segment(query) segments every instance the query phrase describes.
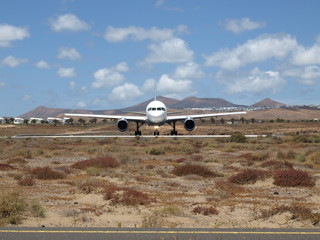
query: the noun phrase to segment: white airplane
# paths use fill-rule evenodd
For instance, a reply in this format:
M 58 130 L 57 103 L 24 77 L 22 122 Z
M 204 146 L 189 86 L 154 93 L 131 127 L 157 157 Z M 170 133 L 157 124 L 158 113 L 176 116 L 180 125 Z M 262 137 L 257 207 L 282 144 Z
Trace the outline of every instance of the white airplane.
M 192 131 L 195 127 L 195 123 L 194 119 L 203 118 L 214 117 L 228 115 L 233 115 L 246 114 L 246 112 L 238 112 L 218 113 L 206 114 L 188 115 L 184 115 L 168 116 L 171 112 L 167 112 L 167 108 L 163 102 L 159 101 L 155 99 L 155 100 L 150 102 L 146 107 L 146 111 L 143 116 L 133 116 L 107 115 L 85 114 L 74 114 L 66 113 L 65 115 L 69 117 L 85 117 L 110 119 L 114 119 L 118 120 L 117 125 L 119 131 L 123 132 L 128 129 L 128 121 L 136 122 L 136 128 L 135 135 L 137 136 L 141 135 L 140 127 L 146 123 L 155 127 L 154 135 L 159 135 L 158 127 L 167 123 L 173 127 L 173 130 L 171 131 L 171 135 L 177 135 L 176 126 L 176 121 L 184 121 L 184 128 L 188 131 Z

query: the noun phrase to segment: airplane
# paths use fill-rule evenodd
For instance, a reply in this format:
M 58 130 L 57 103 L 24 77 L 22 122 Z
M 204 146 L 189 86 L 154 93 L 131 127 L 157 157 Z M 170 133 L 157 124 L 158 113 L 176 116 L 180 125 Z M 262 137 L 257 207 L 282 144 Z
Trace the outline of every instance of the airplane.
M 132 121 L 136 123 L 136 127 L 135 136 L 140 136 L 141 134 L 140 127 L 145 124 L 147 124 L 150 126 L 155 126 L 154 136 L 159 135 L 159 126 L 166 124 L 169 124 L 173 128 L 170 135 L 178 135 L 176 128 L 176 121 L 184 121 L 184 128 L 188 131 L 193 131 L 196 125 L 194 119 L 214 117 L 220 116 L 246 114 L 246 112 L 237 112 L 217 113 L 207 114 L 185 115 L 181 115 L 169 116 L 172 112 L 167 112 L 167 108 L 163 102 L 156 100 L 156 96 L 153 101 L 148 104 L 145 111 L 144 116 L 108 115 L 86 114 L 77 114 L 65 113 L 66 116 L 71 117 L 82 117 L 112 119 L 117 120 L 117 126 L 119 131 L 122 132 L 126 131 L 128 128 L 128 122 Z

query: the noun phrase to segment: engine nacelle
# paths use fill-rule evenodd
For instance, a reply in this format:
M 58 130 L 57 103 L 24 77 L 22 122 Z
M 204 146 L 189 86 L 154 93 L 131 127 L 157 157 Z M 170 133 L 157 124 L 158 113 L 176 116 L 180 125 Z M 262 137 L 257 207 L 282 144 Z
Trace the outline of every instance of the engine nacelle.
M 191 118 L 189 118 L 185 120 L 184 123 L 184 127 L 187 131 L 191 131 L 194 130 L 195 126 L 195 121 Z
M 119 131 L 123 132 L 127 130 L 128 128 L 128 121 L 125 119 L 121 119 L 117 121 L 117 126 L 119 130 Z

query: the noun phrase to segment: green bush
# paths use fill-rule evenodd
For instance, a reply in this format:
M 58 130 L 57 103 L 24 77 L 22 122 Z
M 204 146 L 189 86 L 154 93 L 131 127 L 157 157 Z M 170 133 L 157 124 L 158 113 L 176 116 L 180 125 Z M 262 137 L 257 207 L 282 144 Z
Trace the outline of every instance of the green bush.
M 243 134 L 239 133 L 235 133 L 231 135 L 230 138 L 230 142 L 239 143 L 243 143 L 247 142 L 247 140 L 245 136 Z

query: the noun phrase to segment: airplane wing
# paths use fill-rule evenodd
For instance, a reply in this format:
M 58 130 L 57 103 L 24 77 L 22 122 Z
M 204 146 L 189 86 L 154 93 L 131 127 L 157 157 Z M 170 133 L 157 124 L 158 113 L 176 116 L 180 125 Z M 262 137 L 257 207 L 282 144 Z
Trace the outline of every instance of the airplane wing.
M 87 114 L 76 114 L 66 113 L 65 116 L 74 117 L 82 117 L 97 118 L 114 119 L 125 119 L 129 121 L 142 121 L 142 122 L 147 120 L 147 117 L 145 116 L 128 116 L 122 115 L 124 116 L 118 115 L 105 115 Z
M 247 112 L 229 112 L 225 113 L 219 113 L 205 114 L 187 115 L 168 116 L 167 115 L 167 120 L 168 122 L 175 121 L 184 120 L 190 118 L 194 119 L 201 118 L 218 117 L 218 116 L 233 115 L 246 114 Z

